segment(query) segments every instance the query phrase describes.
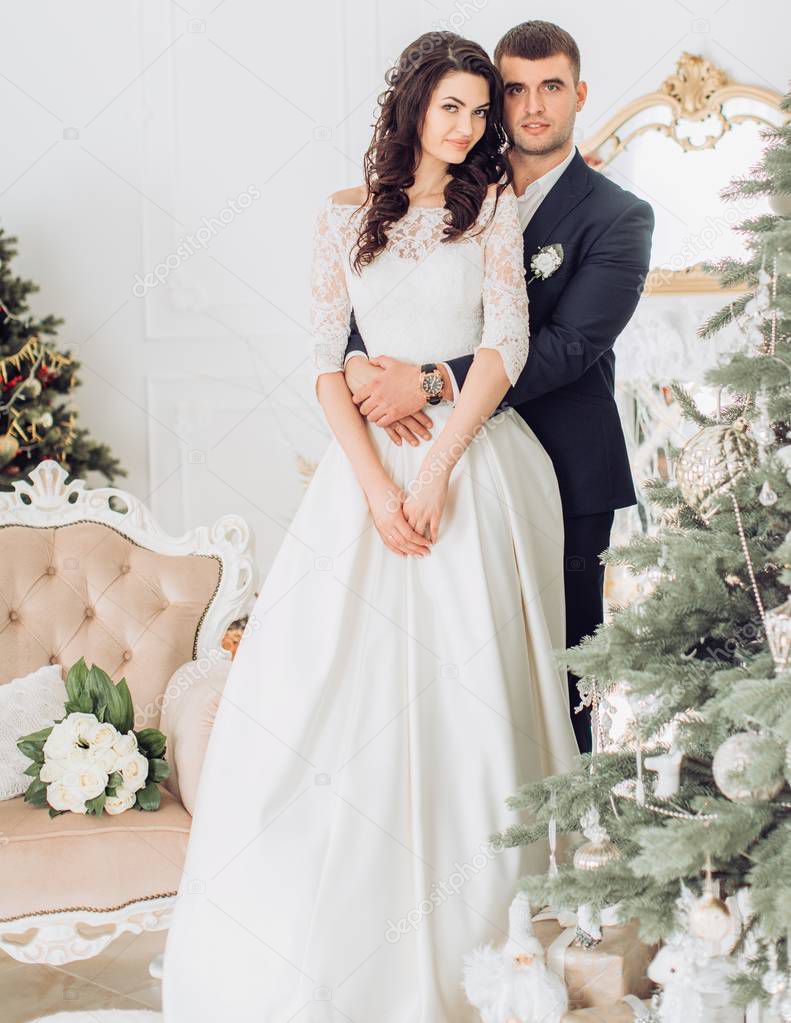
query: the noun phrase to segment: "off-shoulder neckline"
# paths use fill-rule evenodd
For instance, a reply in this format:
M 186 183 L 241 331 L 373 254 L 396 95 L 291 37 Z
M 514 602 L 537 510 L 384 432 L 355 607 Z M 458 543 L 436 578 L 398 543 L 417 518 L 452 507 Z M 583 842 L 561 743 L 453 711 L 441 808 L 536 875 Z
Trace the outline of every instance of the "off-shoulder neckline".
M 402 219 L 410 213 L 416 210 L 435 211 L 439 211 L 448 212 L 448 208 L 446 205 L 438 206 L 430 206 L 416 205 L 412 204 L 407 209 L 400 219 Z M 330 206 L 355 210 L 361 209 L 361 211 L 367 207 L 352 203 L 336 203 L 329 196 L 326 201 Z M 484 197 L 481 208 L 482 209 L 484 204 L 494 201 L 497 195 L 488 195 Z

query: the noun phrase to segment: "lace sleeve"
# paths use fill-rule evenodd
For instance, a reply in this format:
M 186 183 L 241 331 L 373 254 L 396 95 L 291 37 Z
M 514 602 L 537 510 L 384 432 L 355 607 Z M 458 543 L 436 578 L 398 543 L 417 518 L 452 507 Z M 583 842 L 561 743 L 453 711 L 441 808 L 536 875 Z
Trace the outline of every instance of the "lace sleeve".
M 351 301 L 349 297 L 343 263 L 341 240 L 336 219 L 337 212 L 331 199 L 327 199 L 325 205 L 316 218 L 314 230 L 310 293 L 310 326 L 313 345 L 313 377 L 314 389 L 319 375 L 326 372 L 342 371 L 344 367 L 344 355 L 350 330 Z
M 515 384 L 527 360 L 529 344 L 528 300 L 525 276 L 523 237 L 518 214 L 518 200 L 510 188 L 499 197 L 495 214 L 488 228 L 483 244 L 484 267 L 482 299 L 483 305 L 483 329 L 480 347 L 497 349 L 501 355 L 510 384 Z

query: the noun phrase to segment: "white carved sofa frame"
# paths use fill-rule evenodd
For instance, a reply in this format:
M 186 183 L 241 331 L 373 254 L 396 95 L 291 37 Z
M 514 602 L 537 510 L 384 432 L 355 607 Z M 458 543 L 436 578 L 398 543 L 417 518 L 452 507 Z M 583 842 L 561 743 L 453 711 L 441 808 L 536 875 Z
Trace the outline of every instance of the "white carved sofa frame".
M 256 579 L 249 528 L 242 518 L 231 514 L 174 538 L 161 530 L 144 504 L 129 493 L 110 487 L 87 490 L 83 480 L 71 480 L 57 462 L 45 459 L 11 492 L 0 493 L 0 685 L 48 663 L 62 662 L 65 672 L 81 656 L 105 669 L 115 681 L 126 677 L 135 706 L 135 728 L 158 727 L 166 688 L 176 670 L 204 679 L 219 664 L 226 675 L 229 662 L 220 642 L 228 625 L 251 609 Z M 56 964 L 93 957 L 121 933 L 167 928 L 181 875 L 191 819 L 170 779 L 157 812 L 130 811 L 114 816 L 63 814 L 51 819 L 46 809 L 32 807 L 21 796 L 0 802 L 0 948 L 20 962 Z

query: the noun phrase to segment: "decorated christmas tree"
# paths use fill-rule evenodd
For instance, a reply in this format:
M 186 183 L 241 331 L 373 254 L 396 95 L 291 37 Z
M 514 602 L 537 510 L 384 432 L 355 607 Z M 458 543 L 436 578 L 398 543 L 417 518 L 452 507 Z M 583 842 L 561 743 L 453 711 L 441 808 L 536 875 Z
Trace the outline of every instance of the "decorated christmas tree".
M 682 992 L 716 962 L 731 1005 L 761 1004 L 773 1019 L 791 1020 L 789 937 L 791 927 L 791 367 L 791 126 L 765 132 L 766 147 L 760 165 L 728 189 L 724 197 L 767 196 L 772 213 L 747 220 L 737 227 L 747 242 L 748 258 L 716 264 L 723 286 L 743 286 L 745 291 L 702 326 L 701 344 L 729 323 L 740 329 L 744 345 L 709 373 L 706 381 L 720 396 L 715 415 L 704 415 L 689 392 L 674 384 L 675 396 L 699 431 L 672 455 L 673 478 L 648 483 L 649 498 L 663 513 L 656 535 L 637 535 L 602 558 L 641 577 L 641 597 L 631 605 L 615 608 L 607 623 L 562 659 L 582 679 L 579 690 L 594 712 L 594 753 L 583 755 L 573 772 L 522 787 L 508 802 L 529 819 L 492 837 L 497 845 L 515 846 L 562 834 L 575 851 L 556 866 L 553 853 L 547 873 L 523 879 L 532 904 L 577 912 L 577 939 L 590 948 L 599 940 L 601 919 L 638 920 L 642 939 L 672 944 L 680 951 L 673 978 L 653 1008 L 660 1020 L 696 1019 Z M 617 739 L 611 726 L 617 694 L 624 694 L 633 714 Z M 710 1009 L 701 1019 L 733 1018 Z M 791 114 L 791 93 L 781 107 Z M 578 845 L 580 829 L 589 840 Z
M 77 426 L 77 409 L 66 399 L 79 383 L 76 373 L 80 365 L 68 351 L 60 352 L 52 340 L 63 320 L 49 315 L 38 321 L 30 314 L 27 296 L 40 290 L 36 283 L 14 276 L 9 265 L 17 253 L 15 237 L 10 237 L 0 227 L 0 489 L 10 489 L 10 484 L 24 475 L 45 458 L 54 459 L 74 476 L 84 476 L 90 469 L 101 473 L 110 481 L 127 474 L 105 444 L 92 440 L 87 429 Z

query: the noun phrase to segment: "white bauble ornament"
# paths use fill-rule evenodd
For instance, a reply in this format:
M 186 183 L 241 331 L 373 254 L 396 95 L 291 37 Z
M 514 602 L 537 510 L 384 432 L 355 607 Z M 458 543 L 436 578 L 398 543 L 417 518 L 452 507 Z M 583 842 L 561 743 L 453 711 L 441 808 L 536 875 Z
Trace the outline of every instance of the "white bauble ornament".
M 786 470 L 791 469 L 791 445 L 785 445 L 777 450 L 772 454 L 783 466 Z
M 740 777 L 759 753 L 760 744 L 768 740 L 755 733 L 740 733 L 732 736 L 723 742 L 716 752 L 712 764 L 712 770 L 715 782 L 726 797 L 735 802 L 744 802 L 765 801 L 773 799 L 783 787 L 784 779 L 781 775 L 763 787 L 753 790 Z
M 724 902 L 712 891 L 705 891 L 692 905 L 689 910 L 689 931 L 693 936 L 715 944 L 723 940 L 731 930 L 732 924 L 730 913 Z
M 775 432 L 772 424 L 767 415 L 763 415 L 759 418 L 751 423 L 751 434 L 758 444 L 762 447 L 768 447 L 774 444 L 776 439 Z
M 770 195 L 768 201 L 771 211 L 778 216 L 785 217 L 791 217 L 791 195 L 782 193 Z
M 758 499 L 762 506 L 767 507 L 774 505 L 778 501 L 778 496 L 771 486 L 768 480 L 765 480 L 758 495 Z

